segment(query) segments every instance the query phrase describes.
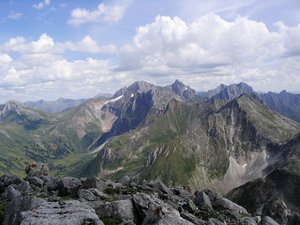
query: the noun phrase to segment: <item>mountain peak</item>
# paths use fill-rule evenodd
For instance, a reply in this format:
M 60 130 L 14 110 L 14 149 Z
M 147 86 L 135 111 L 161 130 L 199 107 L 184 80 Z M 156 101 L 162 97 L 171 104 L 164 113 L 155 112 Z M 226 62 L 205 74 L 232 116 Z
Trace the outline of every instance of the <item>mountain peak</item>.
M 231 100 L 245 93 L 251 95 L 255 93 L 252 87 L 245 83 L 241 82 L 237 84 L 224 85 L 224 84 L 219 85 L 217 88 L 207 91 L 206 96 L 210 98 L 210 97 L 214 97 L 220 99 L 227 100 Z
M 172 85 L 173 86 L 186 86 L 182 83 L 184 82 L 182 82 L 177 79 L 176 79 Z

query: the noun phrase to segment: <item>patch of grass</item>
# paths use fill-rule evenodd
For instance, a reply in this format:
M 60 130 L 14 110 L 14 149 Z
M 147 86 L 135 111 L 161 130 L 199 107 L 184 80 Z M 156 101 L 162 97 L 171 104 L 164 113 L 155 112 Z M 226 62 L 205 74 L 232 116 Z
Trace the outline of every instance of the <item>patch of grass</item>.
M 0 205 L 0 224 L 2 224 L 4 220 L 4 213 L 8 205 L 8 202 L 1 202 Z
M 121 223 L 122 223 L 122 219 L 116 216 L 114 217 L 109 217 L 101 218 L 101 221 L 106 225 L 117 225 Z

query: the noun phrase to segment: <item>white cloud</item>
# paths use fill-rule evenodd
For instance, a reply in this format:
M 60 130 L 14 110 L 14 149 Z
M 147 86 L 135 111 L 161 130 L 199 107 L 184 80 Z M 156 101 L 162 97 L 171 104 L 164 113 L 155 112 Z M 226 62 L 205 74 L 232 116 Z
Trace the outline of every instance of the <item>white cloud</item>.
M 99 87 L 101 83 L 107 92 L 109 86 L 108 83 L 118 80 L 118 75 L 114 76 L 113 70 L 115 66 L 107 60 L 94 59 L 90 57 L 79 60 L 67 60 L 64 56 L 64 51 L 70 51 L 88 53 L 115 53 L 116 47 L 112 45 L 102 46 L 89 36 L 84 37 L 81 41 L 75 42 L 56 42 L 53 38 L 46 34 L 42 34 L 37 40 L 30 41 L 22 37 L 16 37 L 10 39 L 4 43 L 0 44 L 0 61 L 1 65 L 0 72 L 0 83 L 1 99 L 7 100 L 11 98 L 16 98 L 20 100 L 29 100 L 29 96 L 33 99 L 40 98 L 53 99 L 61 96 L 70 97 L 90 97 L 100 92 Z M 17 53 L 18 57 L 14 59 L 11 55 L 16 55 L 13 53 Z M 32 94 L 34 90 L 37 94 Z M 48 91 L 44 90 L 46 86 Z
M 60 97 L 80 98 L 93 96 L 100 92 L 112 92 L 124 85 L 128 85 L 137 80 L 145 80 L 160 85 L 166 85 L 177 79 L 179 79 L 198 90 L 213 88 L 221 83 L 247 82 L 257 90 L 266 90 L 279 91 L 285 89 L 299 92 L 300 81 L 299 77 L 300 65 L 300 25 L 292 27 L 288 26 L 281 22 L 276 24 L 277 28 L 272 31 L 263 23 L 240 17 L 232 21 L 227 21 L 214 14 L 209 14 L 189 23 L 177 17 L 172 17 L 157 16 L 152 23 L 139 27 L 131 42 L 121 47 L 117 47 L 113 45 L 101 45 L 94 39 L 88 35 L 77 41 L 58 42 L 48 35 L 43 34 L 35 40 L 28 40 L 23 37 L 13 37 L 0 45 L 0 90 L 2 99 L 16 98 L 22 100 L 42 98 L 53 99 Z M 80 54 L 81 60 L 70 60 L 65 57 L 65 52 L 69 57 L 70 51 L 77 53 L 91 53 L 89 58 Z M 112 61 L 96 59 L 98 53 L 115 54 Z
M 19 12 L 11 11 L 8 16 L 7 18 L 11 20 L 17 20 L 22 18 L 23 16 L 23 14 Z
M 157 83 L 166 80 L 170 81 L 177 77 L 199 89 L 213 88 L 218 82 L 229 83 L 243 81 L 247 81 L 261 90 L 267 86 L 260 85 L 268 81 L 272 89 L 279 90 L 286 84 L 281 81 L 286 79 L 293 85 L 288 88 L 295 91 L 299 89 L 300 83 L 292 84 L 292 80 L 297 80 L 299 68 L 300 46 L 300 24 L 295 27 L 289 27 L 279 22 L 277 31 L 270 31 L 264 23 L 255 21 L 244 17 L 239 17 L 232 21 L 227 21 L 214 14 L 208 14 L 188 24 L 178 17 L 157 16 L 154 22 L 138 28 L 132 43 L 124 46 L 120 52 L 120 63 L 117 71 L 129 71 L 144 79 L 150 79 L 155 75 Z M 290 67 L 295 70 L 286 70 Z
M 92 11 L 82 8 L 78 8 L 74 9 L 71 13 L 70 19 L 68 20 L 68 24 L 76 26 L 81 25 L 87 23 L 98 23 L 103 21 L 112 22 L 117 22 L 122 18 L 125 11 L 125 6 L 119 5 L 118 4 L 114 5 L 106 5 L 103 3 L 101 3 L 96 10 L 90 10 Z
M 51 1 L 52 0 L 42 0 L 44 1 L 37 3 L 39 4 L 34 4 L 33 7 L 39 10 L 43 9 L 44 8 L 49 5 L 50 5 Z
M 23 54 L 38 54 L 42 53 L 61 54 L 67 50 L 76 52 L 91 53 L 114 53 L 117 51 L 117 47 L 113 45 L 99 45 L 93 38 L 89 36 L 85 36 L 83 39 L 78 42 L 66 41 L 68 42 L 55 42 L 52 37 L 46 34 L 42 34 L 36 41 L 28 41 L 23 37 L 21 36 L 9 39 L 8 41 L 0 45 L 0 50 L 7 52 L 19 52 Z

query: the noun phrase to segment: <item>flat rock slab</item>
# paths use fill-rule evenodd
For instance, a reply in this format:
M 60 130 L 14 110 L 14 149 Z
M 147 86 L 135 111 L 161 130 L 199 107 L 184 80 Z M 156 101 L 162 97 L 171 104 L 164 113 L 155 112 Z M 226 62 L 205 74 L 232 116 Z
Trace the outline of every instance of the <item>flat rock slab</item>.
M 43 202 L 36 208 L 34 210 L 22 212 L 22 220 L 21 225 L 54 225 L 52 224 L 59 225 L 104 225 L 99 219 L 95 212 L 95 210 L 89 206 L 80 202 L 76 200 L 70 200 L 72 201 L 54 202 Z

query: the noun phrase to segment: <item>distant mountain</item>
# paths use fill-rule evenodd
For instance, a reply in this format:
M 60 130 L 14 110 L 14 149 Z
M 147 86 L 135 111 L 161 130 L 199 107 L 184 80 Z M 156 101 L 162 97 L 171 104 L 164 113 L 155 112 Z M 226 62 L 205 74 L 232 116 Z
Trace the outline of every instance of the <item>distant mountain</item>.
M 296 121 L 300 122 L 300 94 L 294 94 L 284 91 L 283 91 L 279 93 L 270 92 L 261 94 L 259 94 L 260 98 L 264 101 L 266 105 L 275 111 Z
M 300 123 L 300 94 L 294 94 L 284 91 L 277 93 L 272 92 L 264 93 L 258 93 L 254 91 L 252 87 L 244 83 L 240 83 L 236 84 L 227 85 L 221 84 L 215 89 L 210 90 L 206 92 L 198 93 L 204 97 L 211 98 L 228 101 L 238 97 L 242 94 L 246 94 L 259 96 L 260 99 L 271 109 L 281 114 L 282 115 L 294 120 Z
M 54 114 L 63 112 L 68 111 L 76 107 L 86 100 L 82 99 L 76 100 L 70 99 L 58 98 L 60 99 L 58 99 L 54 101 L 47 101 L 43 100 L 35 101 L 30 101 L 23 103 L 27 106 L 31 108 L 41 110 L 48 113 L 52 113 Z
M 205 97 L 211 98 L 213 97 L 218 99 L 227 100 L 231 100 L 245 93 L 250 95 L 252 94 L 256 94 L 252 88 L 253 87 L 251 87 L 245 83 L 240 82 L 242 83 L 227 85 L 229 86 L 222 84 L 220 85 L 215 89 L 210 90 L 206 92 L 202 92 L 201 95 Z
M 198 102 L 202 100 L 202 98 L 196 94 L 196 91 L 176 80 L 172 85 L 164 87 L 157 86 L 143 81 L 138 81 L 127 87 L 123 88 L 116 92 L 113 99 L 107 102 L 104 108 L 105 109 L 114 113 L 117 118 L 110 131 L 106 132 L 101 136 L 99 138 L 92 147 L 95 148 L 103 144 L 110 138 L 114 136 L 123 134 L 136 128 L 144 122 L 145 122 L 149 114 L 159 115 L 164 112 L 169 101 L 173 99 L 183 102 Z
M 114 115 L 109 112 L 104 112 L 100 110 L 107 101 L 105 98 L 99 98 L 86 101 L 74 109 L 58 115 L 50 114 L 30 108 L 23 104 L 14 101 L 10 101 L 0 106 L 0 173 L 15 171 L 22 173 L 25 163 L 32 161 L 47 162 L 54 172 L 65 173 L 73 167 L 83 161 L 81 157 L 85 154 L 86 149 L 93 143 L 98 136 L 110 129 L 111 125 L 115 119 Z M 67 160 L 60 160 L 70 156 Z M 90 158 L 87 155 L 85 159 Z

